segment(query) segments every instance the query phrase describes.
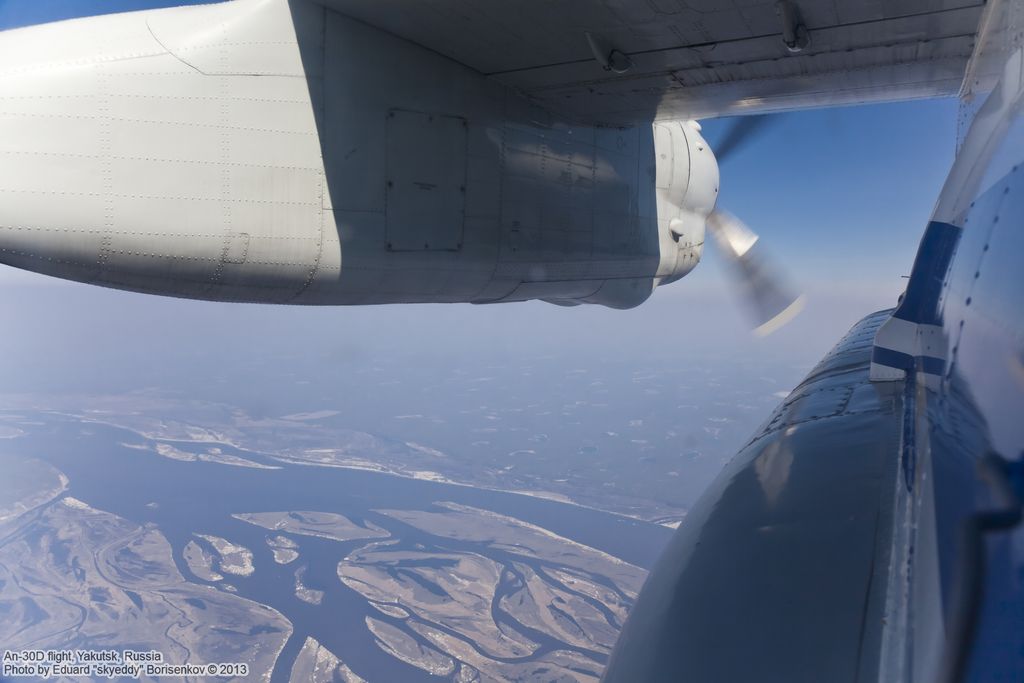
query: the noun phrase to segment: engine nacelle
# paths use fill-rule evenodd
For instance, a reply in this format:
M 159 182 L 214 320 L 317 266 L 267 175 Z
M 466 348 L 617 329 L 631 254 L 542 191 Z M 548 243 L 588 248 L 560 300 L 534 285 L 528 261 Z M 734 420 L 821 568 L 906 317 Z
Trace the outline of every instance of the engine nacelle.
M 314 4 L 273 0 L 240 0 L 227 3 L 89 18 L 5 32 L 0 37 L 0 262 L 53 276 L 121 289 L 197 299 L 302 304 L 362 304 L 421 302 L 497 302 L 541 299 L 560 304 L 596 303 L 624 309 L 644 302 L 655 286 L 681 278 L 698 263 L 718 184 L 717 165 L 695 123 L 665 122 L 624 129 L 573 125 L 533 105 L 486 77 L 425 49 Z

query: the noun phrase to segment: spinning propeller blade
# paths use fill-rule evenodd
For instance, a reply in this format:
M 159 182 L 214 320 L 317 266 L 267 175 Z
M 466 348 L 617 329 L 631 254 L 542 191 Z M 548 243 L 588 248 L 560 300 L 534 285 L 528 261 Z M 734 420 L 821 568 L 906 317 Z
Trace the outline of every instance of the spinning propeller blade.
M 758 137 L 772 124 L 778 120 L 778 115 L 761 114 L 737 117 L 732 123 L 723 136 L 714 147 L 716 158 L 720 164 L 736 151 Z
M 733 215 L 717 209 L 708 216 L 707 227 L 729 265 L 729 270 L 755 326 L 754 333 L 763 336 L 775 331 L 793 319 L 803 309 L 804 297 L 793 289 L 783 271 L 765 253 L 759 242 L 759 236 Z M 769 126 L 778 120 L 777 116 L 766 115 L 738 116 L 713 148 L 719 164 L 766 131 Z
M 707 227 L 728 262 L 737 286 L 755 325 L 754 332 L 760 336 L 766 335 L 782 327 L 796 316 L 803 308 L 805 296 L 794 292 L 783 272 L 766 255 L 760 245 L 758 236 L 738 219 L 724 211 L 716 210 L 708 217 Z

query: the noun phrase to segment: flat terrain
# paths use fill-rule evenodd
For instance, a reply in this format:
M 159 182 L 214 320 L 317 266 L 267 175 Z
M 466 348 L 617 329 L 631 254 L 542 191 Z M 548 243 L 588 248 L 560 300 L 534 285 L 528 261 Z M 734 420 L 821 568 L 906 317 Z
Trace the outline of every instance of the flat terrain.
M 600 525 L 622 525 L 660 543 L 669 536 L 666 528 L 539 497 L 498 493 L 421 477 L 318 465 L 282 453 L 247 448 L 271 436 L 246 437 L 235 412 L 228 425 L 174 421 L 104 408 L 103 415 L 37 409 L 24 405 L 3 422 L 21 433 L 0 443 L 0 467 L 13 475 L 0 482 L 0 641 L 10 648 L 153 649 L 173 663 L 246 662 L 252 681 L 534 680 L 596 681 L 647 570 L 616 554 L 654 556 L 626 535 L 606 550 L 570 538 L 578 527 L 588 538 L 614 540 Z M 358 434 L 345 447 L 352 457 L 373 457 L 406 449 L 424 458 L 440 458 L 423 447 L 386 443 Z M 307 425 L 320 417 L 314 415 L 282 422 Z

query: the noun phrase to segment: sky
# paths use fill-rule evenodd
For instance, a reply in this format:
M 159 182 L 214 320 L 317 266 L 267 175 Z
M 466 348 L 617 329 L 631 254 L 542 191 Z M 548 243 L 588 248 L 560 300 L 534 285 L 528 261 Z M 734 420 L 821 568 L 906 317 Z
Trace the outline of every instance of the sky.
M 460 355 L 484 352 L 511 357 L 526 353 L 563 354 L 566 358 L 640 354 L 674 362 L 701 362 L 707 356 L 775 358 L 794 384 L 852 324 L 869 312 L 894 305 L 955 151 L 957 101 L 946 99 L 795 112 L 777 116 L 773 125 L 722 164 L 720 205 L 749 223 L 809 300 L 805 312 L 788 327 L 763 340 L 750 335 L 715 251 L 709 248 L 697 269 L 680 282 L 658 289 L 649 302 L 632 311 L 617 311 L 587 306 L 567 309 L 536 302 L 492 306 L 448 305 L 307 309 L 191 302 L 157 298 L 56 281 L 0 266 L 0 311 L 6 332 L 0 336 L 0 370 L 27 383 L 41 376 L 99 378 L 95 367 L 106 366 L 108 374 L 147 376 L 147 368 L 186 360 L 199 344 L 224 351 L 221 362 L 232 364 L 231 348 L 264 348 L 266 353 L 300 343 L 329 357 L 340 349 L 364 358 L 384 353 L 457 365 Z M 151 1 L 0 0 L 0 28 L 28 24 L 50 18 L 169 3 Z M 712 149 L 729 121 L 702 122 Z
M 0 28 L 5 29 L 78 17 L 188 4 L 202 4 L 210 0 L 0 0 Z

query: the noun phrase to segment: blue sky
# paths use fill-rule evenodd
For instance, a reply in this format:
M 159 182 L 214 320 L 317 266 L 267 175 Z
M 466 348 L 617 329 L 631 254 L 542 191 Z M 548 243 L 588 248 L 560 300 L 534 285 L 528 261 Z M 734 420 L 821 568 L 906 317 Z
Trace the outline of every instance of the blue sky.
M 811 283 L 845 282 L 875 286 L 898 285 L 899 276 L 908 273 L 916 246 L 955 154 L 957 102 L 954 98 L 796 112 L 778 115 L 778 121 L 759 138 L 732 156 L 721 167 L 721 205 L 745 220 L 771 244 L 774 250 Z M 703 126 L 712 148 L 726 121 L 708 121 Z
M 492 306 L 402 306 L 316 310 L 238 306 L 160 299 L 61 282 L 0 268 L 0 316 L 24 322 L 15 333 L 0 337 L 0 358 L 31 353 L 53 335 L 74 334 L 85 357 L 103 345 L 124 343 L 136 348 L 173 348 L 172 339 L 184 343 L 180 330 L 202 326 L 209 342 L 227 348 L 257 336 L 265 340 L 305 329 L 328 344 L 376 348 L 375 339 L 387 334 L 396 350 L 405 338 L 410 355 L 434 348 L 452 351 L 489 345 L 517 353 L 523 345 L 565 354 L 600 344 L 613 351 L 676 354 L 724 353 L 779 358 L 794 383 L 859 317 L 894 304 L 906 281 L 919 240 L 955 152 L 957 100 L 945 99 L 787 113 L 722 165 L 721 205 L 740 217 L 762 235 L 765 244 L 808 295 L 808 310 L 787 328 L 765 340 L 751 338 L 729 290 L 717 254 L 710 248 L 696 270 L 680 282 L 658 290 L 649 302 L 634 311 L 611 311 L 597 307 L 559 308 L 539 303 Z M 170 4 L 156 0 L 103 0 L 0 0 L 0 28 L 95 12 Z M 713 147 L 729 121 L 704 121 L 705 135 Z M 411 326 L 419 332 L 413 340 L 404 331 Z
M 201 4 L 210 0 L 0 0 L 0 28 L 10 28 L 97 14 L 120 12 L 151 8 L 190 4 Z

